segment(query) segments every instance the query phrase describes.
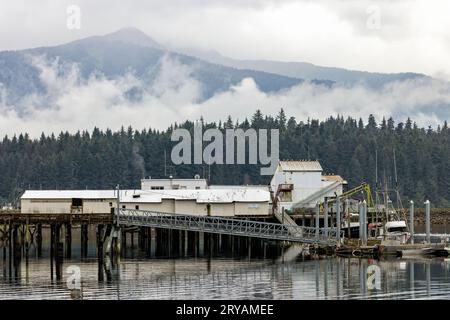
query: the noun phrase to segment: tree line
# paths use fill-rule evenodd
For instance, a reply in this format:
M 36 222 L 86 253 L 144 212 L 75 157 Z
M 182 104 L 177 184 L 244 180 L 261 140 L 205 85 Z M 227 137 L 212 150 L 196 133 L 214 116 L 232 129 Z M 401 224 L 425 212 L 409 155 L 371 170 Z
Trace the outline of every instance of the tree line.
M 450 131 L 446 122 L 436 128 L 422 128 L 411 120 L 396 123 L 391 117 L 378 123 L 372 114 L 367 120 L 339 116 L 320 121 L 316 119 L 297 120 L 293 117 L 288 118 L 282 108 L 276 116 L 264 115 L 258 109 L 250 119 L 235 121 L 230 117 L 224 122 L 205 122 L 201 119 L 204 130 L 209 128 L 228 129 L 237 128 L 280 129 L 280 159 L 310 159 L 319 160 L 326 174 L 339 174 L 347 180 L 349 189 L 367 181 L 373 188 L 387 181 L 393 187 L 396 183 L 404 199 L 420 202 L 429 199 L 435 206 L 450 207 Z M 154 178 L 170 177 L 191 178 L 198 174 L 214 184 L 269 184 L 271 176 L 260 176 L 260 165 L 173 165 L 170 160 L 171 151 L 176 142 L 171 142 L 171 132 L 178 127 L 193 131 L 195 123 L 190 120 L 180 124 L 174 124 L 166 130 L 121 128 L 117 131 L 95 129 L 91 131 L 80 131 L 75 133 L 43 134 L 38 139 L 32 139 L 25 133 L 11 137 L 5 136 L 0 143 L 0 203 L 16 202 L 25 189 L 110 189 L 118 184 L 123 188 L 139 188 L 141 178 L 150 176 Z M 394 153 L 398 180 L 395 179 Z

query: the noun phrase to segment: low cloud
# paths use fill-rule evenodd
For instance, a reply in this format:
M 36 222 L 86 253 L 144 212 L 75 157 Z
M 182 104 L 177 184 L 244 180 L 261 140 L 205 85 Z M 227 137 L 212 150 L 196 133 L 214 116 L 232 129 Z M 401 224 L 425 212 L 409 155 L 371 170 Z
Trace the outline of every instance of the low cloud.
M 64 65 L 57 60 L 49 61 L 43 57 L 33 57 L 32 62 L 40 71 L 41 81 L 47 89 L 47 94 L 40 96 L 35 95 L 24 97 L 18 106 L 10 106 L 0 102 L 0 135 L 9 135 L 27 132 L 33 137 L 38 137 L 43 132 L 47 133 L 65 131 L 74 132 L 85 129 L 90 130 L 95 127 L 117 129 L 131 125 L 134 129 L 153 128 L 163 130 L 175 122 L 181 123 L 188 119 L 196 120 L 202 117 L 208 121 L 226 120 L 229 114 L 234 120 L 250 118 L 257 108 L 264 113 L 274 115 L 283 107 L 288 116 L 294 116 L 298 121 L 313 118 L 325 119 L 330 116 L 340 115 L 367 118 L 369 114 L 375 114 L 377 118 L 393 116 L 396 121 L 403 121 L 409 116 L 421 126 L 436 126 L 449 118 L 450 96 L 450 87 L 448 83 L 427 78 L 391 83 L 380 89 L 369 89 L 362 86 L 350 87 L 336 86 L 332 88 L 306 83 L 275 93 L 266 93 L 259 90 L 253 79 L 248 78 L 224 92 L 218 93 L 209 99 L 201 102 L 202 85 L 191 76 L 192 70 L 178 61 L 166 57 L 161 60 L 161 68 L 151 84 L 136 77 L 132 72 L 115 79 L 108 79 L 101 75 L 94 75 L 87 79 L 83 79 L 76 65 Z M 130 92 L 139 92 L 138 98 L 130 98 Z

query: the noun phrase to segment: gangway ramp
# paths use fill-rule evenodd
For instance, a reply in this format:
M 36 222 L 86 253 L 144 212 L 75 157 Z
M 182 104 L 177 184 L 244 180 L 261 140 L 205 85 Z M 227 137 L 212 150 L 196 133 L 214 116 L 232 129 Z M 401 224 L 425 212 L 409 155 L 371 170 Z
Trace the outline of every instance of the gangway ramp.
M 219 217 L 173 214 L 152 211 L 128 209 L 119 209 L 117 216 L 117 224 L 127 226 L 141 226 L 202 232 L 231 235 L 294 242 L 311 244 L 334 245 L 337 243 L 336 236 L 336 228 L 329 228 L 327 235 L 323 228 L 306 227 L 256 221 L 244 219 L 236 219 Z

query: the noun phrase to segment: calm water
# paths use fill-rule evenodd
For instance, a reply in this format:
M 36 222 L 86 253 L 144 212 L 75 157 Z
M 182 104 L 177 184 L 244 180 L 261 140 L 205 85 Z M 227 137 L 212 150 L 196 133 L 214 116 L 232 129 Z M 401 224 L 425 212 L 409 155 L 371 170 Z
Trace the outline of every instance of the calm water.
M 310 259 L 302 255 L 300 247 L 292 247 L 284 249 L 268 250 L 265 259 L 256 249 L 248 257 L 248 251 L 232 256 L 226 253 L 214 252 L 210 255 L 199 257 L 190 257 L 168 258 L 163 256 L 145 257 L 136 249 L 128 248 L 126 254 L 117 264 L 113 265 L 106 261 L 105 265 L 99 265 L 95 255 L 95 247 L 90 246 L 90 257 L 86 259 L 79 258 L 79 247 L 73 246 L 73 259 L 62 262 L 62 277 L 61 281 L 51 280 L 50 261 L 45 251 L 43 258 L 36 258 L 32 248 L 28 262 L 24 257 L 17 266 L 10 269 L 8 260 L 0 251 L 0 299 L 71 299 L 71 293 L 66 284 L 71 274 L 67 272 L 69 266 L 79 266 L 81 273 L 81 290 L 83 299 L 290 299 L 450 299 L 450 259 L 439 258 L 429 259 L 424 258 L 379 260 L 331 257 L 318 259 Z M 381 269 L 379 287 L 371 289 L 366 280 L 367 267 L 373 264 Z

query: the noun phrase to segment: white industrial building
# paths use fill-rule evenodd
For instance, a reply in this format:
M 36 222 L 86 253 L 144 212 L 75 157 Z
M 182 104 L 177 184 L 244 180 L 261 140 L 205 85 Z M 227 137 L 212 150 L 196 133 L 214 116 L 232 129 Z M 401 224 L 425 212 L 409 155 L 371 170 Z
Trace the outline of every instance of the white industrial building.
M 271 181 L 270 186 L 274 196 L 279 197 L 278 204 L 279 210 L 285 209 L 289 210 L 300 207 L 314 207 L 317 202 L 323 201 L 325 197 L 334 197 L 343 193 L 343 186 L 347 182 L 339 176 L 335 175 L 323 175 L 323 169 L 318 161 L 280 161 L 278 165 Z M 283 187 L 286 190 L 282 191 Z
M 200 189 L 194 190 L 120 190 L 120 206 L 124 209 L 132 209 L 147 210 L 168 213 L 211 216 L 266 216 L 270 214 L 270 195 L 268 191 L 252 189 Z M 112 212 L 117 205 L 117 191 L 111 190 L 66 190 L 62 191 L 56 190 L 27 190 L 21 198 L 21 212 L 29 214 L 53 214 L 57 213 L 66 214 L 72 213 L 77 214 L 107 214 Z
M 229 185 L 208 185 L 207 181 L 198 177 L 191 179 L 154 179 L 150 178 L 141 180 L 141 190 L 120 190 L 120 204 L 122 208 L 135 209 L 181 214 L 221 216 L 266 216 L 271 214 L 272 206 L 276 201 L 277 210 L 305 207 L 313 208 L 318 201 L 323 201 L 325 197 L 333 197 L 342 194 L 345 181 L 338 175 L 323 175 L 323 169 L 318 161 L 280 161 L 269 186 L 259 185 L 233 186 Z M 117 191 L 113 190 L 27 190 L 21 198 L 21 213 L 53 213 L 108 214 L 112 212 L 116 206 L 117 200 Z
M 185 190 L 191 189 L 196 190 L 203 189 L 207 189 L 208 185 L 206 179 L 202 179 L 198 177 L 191 179 L 181 179 L 177 178 L 161 179 L 155 179 L 149 178 L 145 179 L 141 179 L 141 190 L 170 190 L 187 189 Z

